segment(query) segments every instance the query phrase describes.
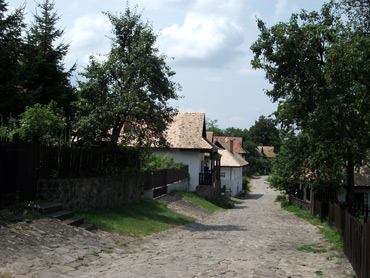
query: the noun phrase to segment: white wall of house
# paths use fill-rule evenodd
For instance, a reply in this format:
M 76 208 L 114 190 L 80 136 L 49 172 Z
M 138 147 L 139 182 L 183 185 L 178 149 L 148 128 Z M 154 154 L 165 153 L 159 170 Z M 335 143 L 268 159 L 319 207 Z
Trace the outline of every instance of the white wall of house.
M 173 156 L 175 162 L 177 163 L 181 162 L 184 164 L 189 166 L 189 176 L 190 174 L 189 191 L 191 192 L 195 191 L 197 185 L 198 187 L 199 183 L 199 173 L 204 171 L 201 170 L 202 165 L 202 161 L 204 161 L 204 153 L 202 153 L 195 151 L 168 150 L 155 150 L 154 153 L 164 155 L 168 154 L 169 155 Z
M 225 185 L 226 190 L 231 190 L 231 196 L 236 196 L 242 189 L 242 168 L 240 167 L 221 167 L 220 174 L 221 172 L 221 185 L 222 189 Z

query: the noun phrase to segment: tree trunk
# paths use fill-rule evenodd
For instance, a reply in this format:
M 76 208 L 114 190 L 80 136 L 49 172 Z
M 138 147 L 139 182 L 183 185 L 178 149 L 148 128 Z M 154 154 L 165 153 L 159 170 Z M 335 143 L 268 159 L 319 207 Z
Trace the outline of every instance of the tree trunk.
M 123 127 L 124 123 L 121 119 L 120 117 L 117 117 L 113 128 L 112 131 L 111 141 L 109 143 L 109 147 L 113 147 L 116 146 Z
M 354 203 L 354 163 L 352 159 L 349 159 L 347 162 L 346 168 L 347 182 L 347 186 L 346 201 L 347 205 L 350 205 Z

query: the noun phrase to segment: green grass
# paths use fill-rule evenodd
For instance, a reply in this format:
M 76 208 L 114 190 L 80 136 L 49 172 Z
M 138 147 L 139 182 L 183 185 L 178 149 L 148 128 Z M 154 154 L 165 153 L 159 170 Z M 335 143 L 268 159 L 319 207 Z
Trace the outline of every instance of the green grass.
M 313 244 L 314 245 L 304 245 L 298 248 L 297 249 L 297 250 L 302 251 L 314 253 L 324 253 L 328 251 L 324 248 L 322 246 Z
M 327 222 L 321 223 L 319 219 L 317 217 L 313 217 L 310 213 L 310 211 L 306 211 L 299 208 L 300 207 L 292 206 L 288 206 L 283 208 L 286 210 L 292 212 L 296 215 L 306 220 L 312 224 L 318 227 L 320 232 L 324 237 L 326 241 L 332 243 L 334 247 L 330 250 L 333 250 L 343 252 L 343 244 L 342 240 L 340 236 L 336 231 L 335 228 L 330 227 Z
M 314 273 L 318 276 L 323 276 L 324 275 L 322 271 L 317 271 Z
M 163 205 L 153 200 L 147 199 L 135 204 L 125 205 L 116 207 L 79 213 L 78 216 L 84 218 L 85 221 L 92 224 L 96 227 L 111 232 L 115 232 L 119 234 L 132 237 L 141 238 L 157 233 L 179 226 L 187 224 L 196 221 L 196 219 L 176 213 L 168 209 Z
M 213 213 L 221 208 L 220 207 L 216 205 L 201 198 L 195 194 L 194 193 L 179 191 L 172 191 L 176 194 L 186 199 L 191 201 L 196 204 L 206 209 L 212 213 Z

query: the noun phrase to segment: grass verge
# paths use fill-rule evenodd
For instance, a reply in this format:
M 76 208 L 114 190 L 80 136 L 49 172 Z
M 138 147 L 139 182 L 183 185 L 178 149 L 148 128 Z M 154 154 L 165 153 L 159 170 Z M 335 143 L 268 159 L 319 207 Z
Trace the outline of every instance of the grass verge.
M 163 205 L 153 200 L 147 199 L 136 204 L 132 204 L 98 210 L 94 210 L 77 214 L 78 216 L 84 218 L 85 221 L 92 224 L 96 227 L 110 232 L 114 232 L 126 236 L 141 238 L 157 233 L 179 226 L 187 224 L 196 221 L 196 219 L 176 213 L 168 209 Z
M 220 207 L 216 205 L 201 198 L 195 194 L 193 193 L 181 191 L 173 191 L 174 193 L 186 199 L 191 201 L 196 204 L 206 209 L 212 213 L 213 213 L 221 208 Z
M 317 217 L 313 217 L 310 213 L 311 212 L 303 210 L 296 206 L 285 206 L 287 207 L 282 207 L 286 210 L 293 213 L 299 217 L 300 217 L 306 220 L 312 224 L 318 227 L 321 234 L 323 234 L 325 241 L 329 242 L 333 244 L 333 248 L 330 250 L 333 250 L 343 252 L 343 244 L 342 240 L 340 236 L 336 231 L 335 228 L 330 227 L 327 222 L 321 223 L 319 219 Z

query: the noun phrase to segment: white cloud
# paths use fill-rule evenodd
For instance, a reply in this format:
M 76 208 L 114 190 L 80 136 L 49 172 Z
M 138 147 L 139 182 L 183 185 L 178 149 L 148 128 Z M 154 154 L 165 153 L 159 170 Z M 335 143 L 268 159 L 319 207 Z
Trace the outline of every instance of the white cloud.
M 70 53 L 73 53 L 73 57 L 68 57 L 70 59 L 78 60 L 78 64 L 86 65 L 87 62 L 90 55 L 100 53 L 107 53 L 110 47 L 109 40 L 106 36 L 110 34 L 111 26 L 109 21 L 106 15 L 100 14 L 90 14 L 80 17 L 76 19 L 73 26 L 66 34 L 66 41 L 71 42 L 70 47 Z
M 197 0 L 194 6 L 187 12 L 182 25 L 175 24 L 162 30 L 159 40 L 160 49 L 168 55 L 175 58 L 175 62 L 186 64 L 201 62 L 210 63 L 214 65 L 219 65 L 231 60 L 239 54 L 238 47 L 244 40 L 244 30 L 241 21 L 243 2 L 239 0 L 218 1 L 212 0 Z

